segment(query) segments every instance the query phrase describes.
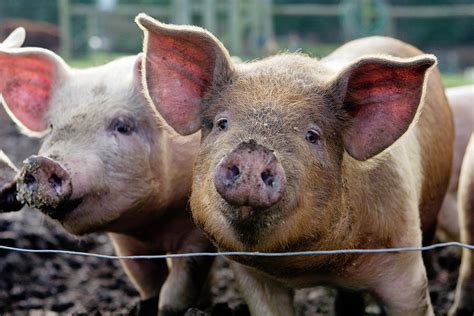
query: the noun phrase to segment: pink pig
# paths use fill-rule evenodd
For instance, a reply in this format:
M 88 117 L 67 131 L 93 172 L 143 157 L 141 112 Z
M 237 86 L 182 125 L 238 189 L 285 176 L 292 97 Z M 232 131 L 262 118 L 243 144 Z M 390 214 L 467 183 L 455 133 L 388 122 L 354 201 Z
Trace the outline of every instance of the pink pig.
M 19 200 L 42 211 L 58 222 L 70 233 L 78 235 L 101 231 L 108 232 L 118 255 L 146 255 L 187 252 L 213 251 L 213 247 L 199 229 L 194 226 L 188 206 L 191 183 L 192 167 L 199 144 L 199 135 L 183 137 L 174 132 L 147 102 L 142 92 L 140 68 L 142 55 L 121 58 L 105 65 L 86 69 L 71 69 L 59 56 L 48 50 L 37 48 L 0 48 L 0 90 L 7 111 L 27 135 L 44 137 L 39 154 L 26 160 L 17 182 Z M 144 300 L 159 295 L 159 314 L 164 315 L 182 312 L 197 303 L 213 259 L 200 257 L 194 258 L 173 259 L 170 268 L 164 260 L 124 260 L 122 264 Z

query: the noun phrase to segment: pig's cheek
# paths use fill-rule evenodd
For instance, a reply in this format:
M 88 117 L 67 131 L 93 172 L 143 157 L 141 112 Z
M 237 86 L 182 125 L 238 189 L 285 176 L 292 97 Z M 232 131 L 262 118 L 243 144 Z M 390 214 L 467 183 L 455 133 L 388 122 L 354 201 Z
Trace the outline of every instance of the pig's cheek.
M 105 170 L 103 163 L 97 159 L 86 158 L 80 162 L 71 161 L 70 164 L 73 168 L 69 169 L 71 174 L 73 189 L 72 199 L 81 198 L 88 196 L 98 196 L 103 193 Z

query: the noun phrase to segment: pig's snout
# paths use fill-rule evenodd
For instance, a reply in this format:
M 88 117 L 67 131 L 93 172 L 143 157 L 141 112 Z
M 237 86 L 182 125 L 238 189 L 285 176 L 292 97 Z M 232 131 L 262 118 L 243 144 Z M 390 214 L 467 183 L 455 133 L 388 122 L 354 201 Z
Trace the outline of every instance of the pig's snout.
M 51 159 L 41 156 L 32 156 L 25 161 L 19 177 L 17 185 L 18 193 L 18 199 L 29 206 L 44 210 L 53 210 L 71 197 L 72 193 L 72 184 L 71 179 L 67 171 L 62 168 L 58 163 Z
M 273 152 L 265 147 L 257 144 L 253 141 L 241 143 L 238 147 L 229 154 L 217 165 L 214 175 L 214 183 L 217 191 L 229 204 L 239 206 L 248 206 L 253 209 L 261 209 L 268 208 L 277 203 L 281 199 L 285 189 L 286 179 L 285 172 L 282 166 L 278 161 Z

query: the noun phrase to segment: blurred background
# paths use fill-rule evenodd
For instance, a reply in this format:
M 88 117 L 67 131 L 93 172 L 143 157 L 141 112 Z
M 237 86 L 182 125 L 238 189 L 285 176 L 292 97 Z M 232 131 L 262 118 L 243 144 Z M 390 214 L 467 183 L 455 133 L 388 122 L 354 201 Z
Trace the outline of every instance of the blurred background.
M 27 46 L 41 46 L 54 50 L 74 66 L 81 67 L 102 63 L 123 54 L 135 54 L 141 50 L 142 33 L 133 22 L 134 16 L 142 11 L 164 22 L 199 25 L 205 27 L 220 38 L 232 54 L 248 59 L 285 51 L 301 51 L 317 57 L 325 56 L 340 44 L 352 39 L 372 35 L 387 35 L 401 39 L 438 56 L 446 84 L 450 86 L 474 82 L 474 0 L 468 0 L 34 0 L 1 0 L 0 5 L 0 37 L 5 36 L 15 27 L 21 25 L 27 28 Z

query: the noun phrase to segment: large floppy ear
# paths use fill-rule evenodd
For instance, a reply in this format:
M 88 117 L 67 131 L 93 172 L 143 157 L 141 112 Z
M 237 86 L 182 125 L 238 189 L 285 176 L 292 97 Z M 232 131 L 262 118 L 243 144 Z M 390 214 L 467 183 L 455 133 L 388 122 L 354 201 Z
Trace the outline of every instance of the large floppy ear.
M 348 114 L 349 120 L 348 125 L 343 132 L 343 141 L 346 151 L 354 158 L 361 161 L 368 159 L 378 154 L 391 145 L 406 132 L 413 121 L 423 98 L 427 70 L 436 64 L 436 58 L 432 55 L 421 55 L 417 57 L 404 59 L 391 57 L 365 57 L 350 65 L 343 70 L 330 85 L 335 95 L 341 102 L 344 111 Z
M 0 47 L 5 48 L 10 48 L 21 47 L 23 44 L 25 39 L 26 33 L 25 29 L 23 27 L 19 27 L 14 30 L 10 34 L 1 44 L 0 42 Z
M 49 50 L 38 48 L 20 48 L 12 49 L 0 47 L 0 93 L 2 98 L 1 102 L 4 106 L 11 118 L 31 136 L 40 136 L 48 129 L 48 125 L 46 121 L 46 117 L 50 104 L 50 98 L 55 84 L 59 75 L 63 73 L 67 66 L 61 58 Z
M 157 110 L 170 126 L 183 135 L 192 134 L 201 128 L 201 121 L 202 101 L 205 93 L 217 83 L 222 81 L 229 77 L 233 70 L 229 54 L 222 44 L 210 33 L 199 27 L 168 25 L 159 22 L 144 14 L 139 14 L 136 19 L 137 23 L 144 32 L 144 46 L 143 73 L 144 87 Z

